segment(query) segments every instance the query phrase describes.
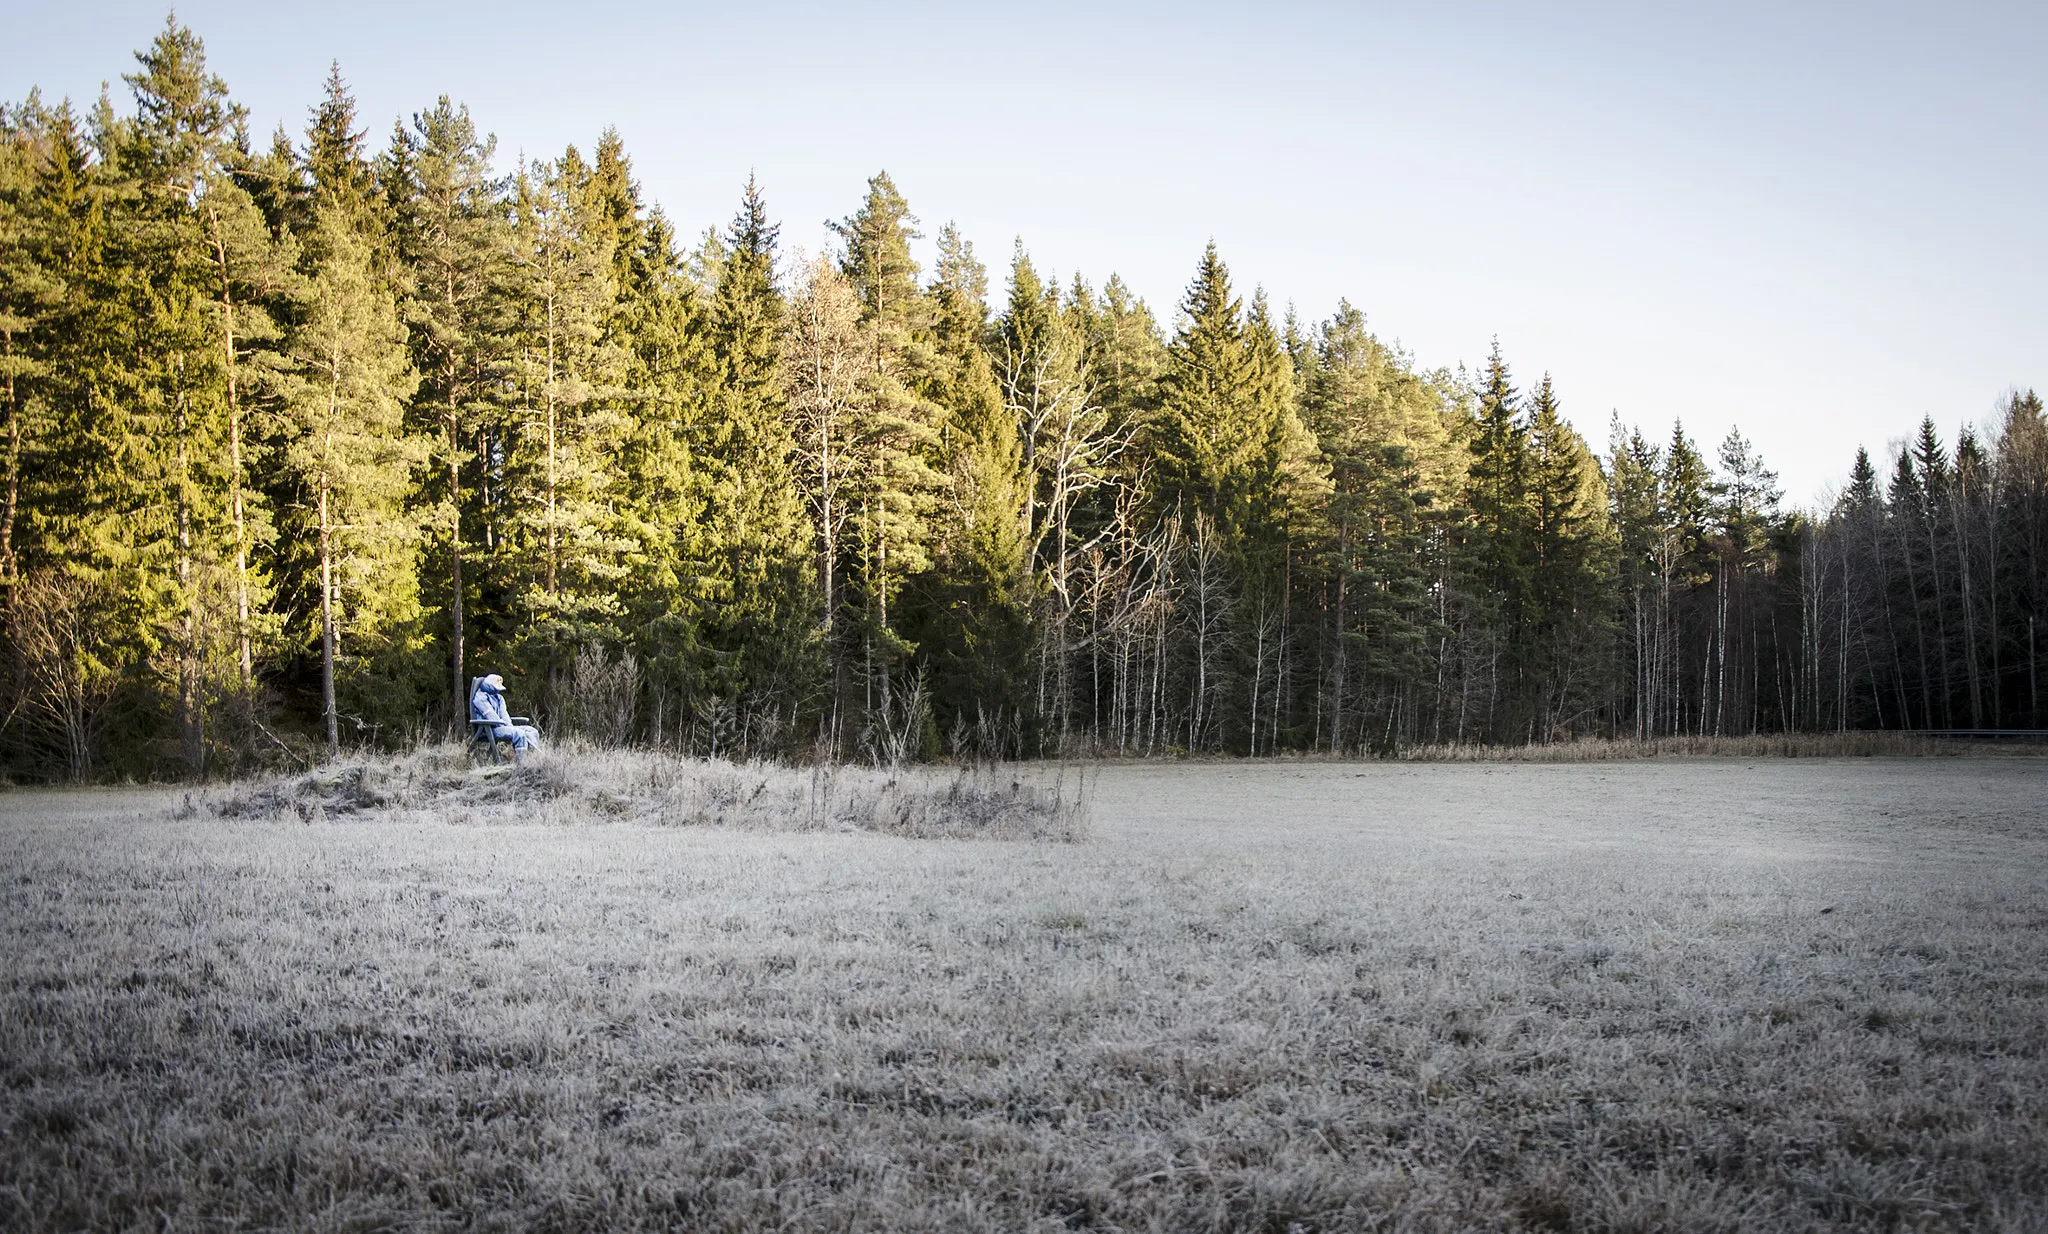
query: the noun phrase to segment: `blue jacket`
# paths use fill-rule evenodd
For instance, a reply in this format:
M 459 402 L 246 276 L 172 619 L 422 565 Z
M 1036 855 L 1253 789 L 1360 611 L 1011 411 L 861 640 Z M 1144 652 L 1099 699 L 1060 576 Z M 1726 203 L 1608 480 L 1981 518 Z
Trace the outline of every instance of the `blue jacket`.
M 472 694 L 470 700 L 470 713 L 473 720 L 493 722 L 502 726 L 510 723 L 509 713 L 501 693 L 480 682 Z

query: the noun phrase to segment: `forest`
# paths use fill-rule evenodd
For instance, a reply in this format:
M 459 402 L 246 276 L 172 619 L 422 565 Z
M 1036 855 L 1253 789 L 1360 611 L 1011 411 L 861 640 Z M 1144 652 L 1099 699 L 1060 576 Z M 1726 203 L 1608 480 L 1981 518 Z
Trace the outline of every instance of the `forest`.
M 1424 369 L 1348 303 L 1310 322 L 1241 289 L 1212 243 L 1167 321 L 1120 280 L 1044 277 L 1019 240 L 998 283 L 955 226 L 938 228 L 929 271 L 913 258 L 922 225 L 888 173 L 872 177 L 821 255 L 784 253 L 763 186 L 738 184 L 731 222 L 689 235 L 642 197 L 618 133 L 504 171 L 494 139 L 445 95 L 373 146 L 337 66 L 304 131 L 257 141 L 193 32 L 171 21 L 125 77 L 133 108 L 26 100 L 0 108 L 0 388 L 6 459 L 0 525 L 0 775 L 33 780 L 223 776 L 460 731 L 469 677 L 497 670 L 546 732 L 733 757 L 901 760 L 959 755 L 1390 754 L 1414 745 L 1856 729 L 2043 728 L 2041 618 L 2048 613 L 2048 425 L 2033 391 L 2009 391 L 1984 423 L 1945 435 L 1932 416 L 1893 454 L 1856 449 L 1831 508 L 1787 510 L 1774 475 L 1738 430 L 1707 453 L 1680 428 L 1658 441 L 1615 419 L 1602 449 L 1575 432 L 1549 377 L 1517 379 L 1497 343 L 1480 371 Z

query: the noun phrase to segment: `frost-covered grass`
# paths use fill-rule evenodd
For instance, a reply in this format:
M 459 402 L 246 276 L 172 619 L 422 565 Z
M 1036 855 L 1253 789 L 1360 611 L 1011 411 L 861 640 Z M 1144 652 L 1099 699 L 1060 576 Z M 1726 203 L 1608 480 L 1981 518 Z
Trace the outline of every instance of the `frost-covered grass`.
M 1542 765 L 1112 765 L 1099 772 L 1086 842 L 912 839 L 863 829 L 780 830 L 566 806 L 586 790 L 505 798 L 466 816 L 434 804 L 217 817 L 206 798 L 156 793 L 0 794 L 0 1228 L 499 1229 L 2044 1229 L 2048 1218 L 2048 763 L 2014 758 Z
M 2017 740 L 1936 738 L 1909 732 L 1876 731 L 1812 733 L 1792 732 L 1731 736 L 1666 736 L 1651 738 L 1586 738 L 1548 743 L 1505 746 L 1454 743 L 1424 744 L 1402 749 L 1397 756 L 1404 760 L 1430 762 L 1577 762 L 1685 758 L 1777 758 L 2042 756 L 2048 749 L 2036 740 Z

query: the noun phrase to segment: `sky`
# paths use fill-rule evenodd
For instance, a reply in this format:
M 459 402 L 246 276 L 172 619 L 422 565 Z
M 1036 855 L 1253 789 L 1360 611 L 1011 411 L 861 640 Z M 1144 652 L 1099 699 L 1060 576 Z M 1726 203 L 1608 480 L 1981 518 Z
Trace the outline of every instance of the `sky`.
M 282 125 L 301 135 L 333 60 L 351 85 L 373 148 L 386 146 L 393 126 L 447 93 L 499 138 L 500 165 L 592 147 L 606 125 L 619 128 L 644 194 L 691 236 L 730 220 L 748 174 L 758 175 L 788 250 L 826 247 L 826 221 L 851 214 L 875 171 L 887 169 L 931 238 L 950 220 L 976 245 L 999 299 L 1014 241 L 1062 279 L 1120 274 L 1168 326 L 1205 243 L 1214 239 L 1237 284 L 1314 324 L 1347 299 L 1426 368 L 1482 365 L 1495 339 L 1524 389 L 1548 371 L 1577 429 L 1604 451 L 1612 415 L 1662 441 L 1677 420 L 1708 455 L 1737 426 L 1780 474 L 1790 506 L 1814 506 L 1840 483 L 1859 444 L 1880 455 L 1931 415 L 1945 438 L 1988 423 L 2011 387 L 2048 388 L 2048 76 L 2038 71 L 2048 6 L 1943 4 L 1576 5 L 1438 4 L 643 5 L 359 3 L 314 7 L 189 0 L 177 7 L 261 136 Z M 165 21 L 163 5 L 112 0 L 70 6 L 0 0 L 0 97 L 95 98 L 106 81 L 119 108 L 132 106 L 120 77 Z

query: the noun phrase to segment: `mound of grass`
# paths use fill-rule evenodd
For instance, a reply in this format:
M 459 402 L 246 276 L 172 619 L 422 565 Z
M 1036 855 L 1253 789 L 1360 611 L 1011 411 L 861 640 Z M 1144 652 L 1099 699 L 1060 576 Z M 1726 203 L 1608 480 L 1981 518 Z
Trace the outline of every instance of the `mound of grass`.
M 460 746 L 429 746 L 398 756 L 363 757 L 299 775 L 233 787 L 209 800 L 211 810 L 222 818 L 324 820 L 371 814 L 456 823 L 625 821 L 649 825 L 727 827 L 758 831 L 864 831 L 919 838 L 1083 840 L 1088 830 L 1088 773 L 1062 768 L 1025 768 L 1002 764 L 887 769 L 839 765 L 800 767 L 683 757 L 651 751 L 561 746 L 530 758 L 522 765 L 473 765 Z

